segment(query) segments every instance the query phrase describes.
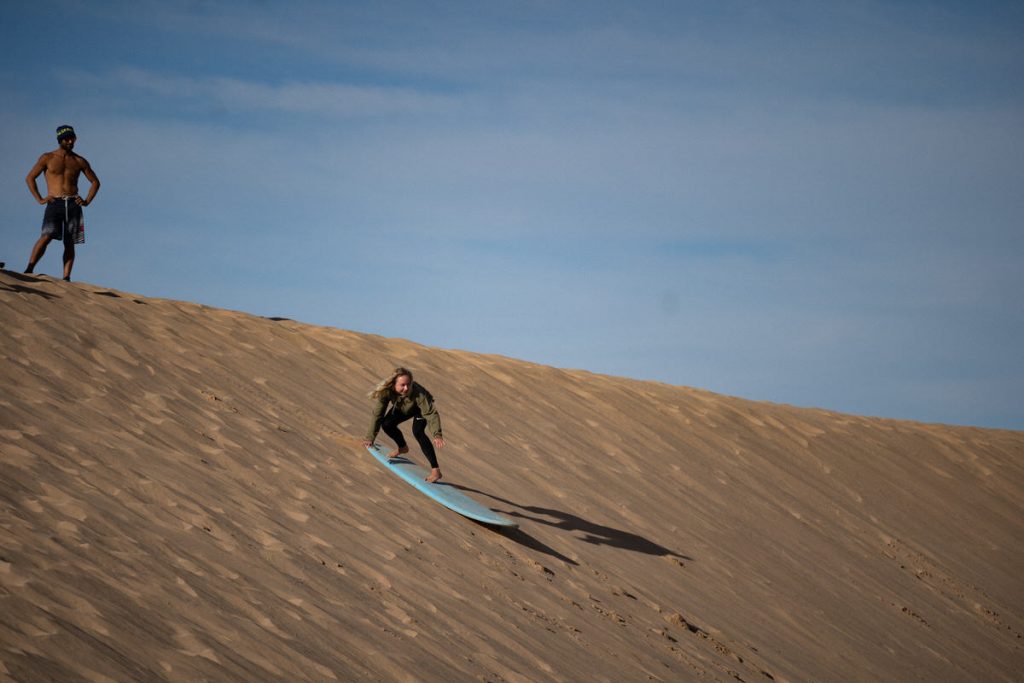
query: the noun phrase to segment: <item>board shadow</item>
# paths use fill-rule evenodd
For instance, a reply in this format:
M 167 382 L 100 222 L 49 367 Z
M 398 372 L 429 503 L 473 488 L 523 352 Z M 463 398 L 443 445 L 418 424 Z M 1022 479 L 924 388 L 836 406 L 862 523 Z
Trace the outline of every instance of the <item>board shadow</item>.
M 567 531 L 583 532 L 583 536 L 575 536 L 578 540 L 597 545 L 606 545 L 649 555 L 670 557 L 693 562 L 693 558 L 679 553 L 658 544 L 640 535 L 612 527 L 595 523 L 575 515 L 556 509 L 525 505 L 462 485 L 450 484 L 460 489 L 487 497 L 518 509 L 500 511 L 509 516 Z M 557 555 L 560 559 L 564 559 L 561 555 Z

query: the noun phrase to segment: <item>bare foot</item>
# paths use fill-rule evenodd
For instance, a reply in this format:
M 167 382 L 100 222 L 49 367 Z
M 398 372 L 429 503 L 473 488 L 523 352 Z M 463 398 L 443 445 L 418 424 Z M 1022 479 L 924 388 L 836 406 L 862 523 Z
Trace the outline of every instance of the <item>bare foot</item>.
M 400 447 L 395 449 L 386 456 L 390 459 L 394 458 L 400 455 L 406 454 L 410 451 L 408 447 Z
M 425 480 L 428 483 L 434 483 L 442 479 L 442 474 L 439 468 L 432 468 L 430 474 Z

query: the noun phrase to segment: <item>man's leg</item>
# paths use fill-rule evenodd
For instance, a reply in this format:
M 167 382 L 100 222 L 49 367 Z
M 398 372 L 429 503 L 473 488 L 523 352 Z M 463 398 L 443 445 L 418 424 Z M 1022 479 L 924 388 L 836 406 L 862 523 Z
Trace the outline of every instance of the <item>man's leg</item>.
M 33 247 L 28 265 L 26 268 L 25 273 L 30 274 L 34 272 L 34 268 L 45 252 L 47 246 L 53 238 L 51 235 L 42 235 Z
M 66 281 L 70 281 L 75 255 L 75 247 L 73 242 L 66 241 L 64 247 L 63 262 L 64 266 L 63 279 Z

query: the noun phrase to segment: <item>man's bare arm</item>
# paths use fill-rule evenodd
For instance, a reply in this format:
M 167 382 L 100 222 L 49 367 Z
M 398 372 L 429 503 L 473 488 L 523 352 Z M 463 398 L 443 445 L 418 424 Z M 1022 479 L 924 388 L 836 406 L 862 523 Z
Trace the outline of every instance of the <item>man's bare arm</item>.
M 44 153 L 32 168 L 26 178 L 26 182 L 30 191 L 39 204 L 45 204 L 53 198 L 48 195 L 44 198 L 40 193 L 37 186 L 37 179 L 45 170 L 49 153 Z
M 83 206 L 89 205 L 97 193 L 101 185 L 100 181 L 88 162 L 83 157 L 82 160 L 84 166 L 83 173 L 90 183 L 90 188 L 87 196 L 84 200 L 80 198 L 78 203 Z

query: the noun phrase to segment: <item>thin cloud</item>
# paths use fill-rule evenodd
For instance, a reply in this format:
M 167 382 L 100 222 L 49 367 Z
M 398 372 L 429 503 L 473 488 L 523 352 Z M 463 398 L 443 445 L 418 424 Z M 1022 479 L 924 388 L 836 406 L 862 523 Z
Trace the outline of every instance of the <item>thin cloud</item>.
M 160 98 L 195 104 L 203 104 L 225 110 L 260 111 L 356 118 L 417 114 L 435 114 L 453 110 L 459 106 L 459 98 L 406 87 L 360 86 L 336 82 L 294 81 L 277 84 L 215 76 L 193 77 L 160 73 L 149 70 L 127 67 L 94 77 L 95 86 L 135 95 L 141 93 Z M 80 84 L 84 74 L 75 74 L 70 77 Z

